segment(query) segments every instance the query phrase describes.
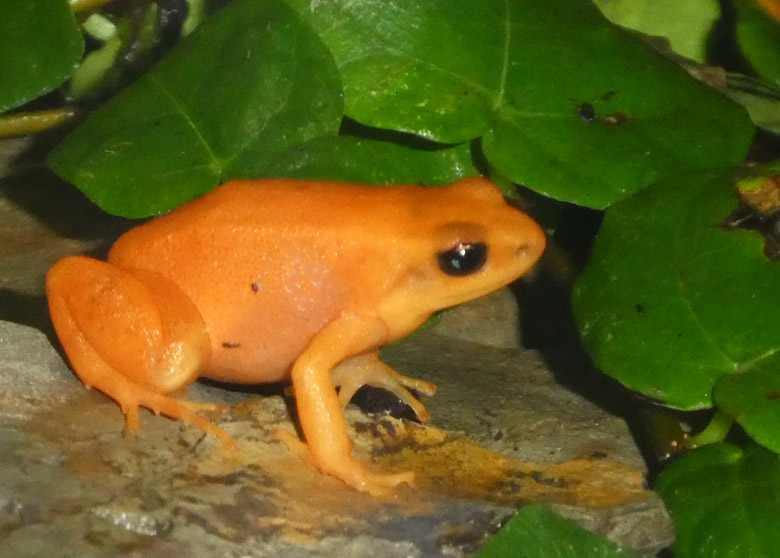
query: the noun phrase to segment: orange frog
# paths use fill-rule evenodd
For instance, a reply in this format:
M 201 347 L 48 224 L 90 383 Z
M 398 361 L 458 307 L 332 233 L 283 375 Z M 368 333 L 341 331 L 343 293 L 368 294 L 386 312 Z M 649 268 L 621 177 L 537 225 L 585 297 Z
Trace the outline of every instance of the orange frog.
M 546 236 L 532 219 L 506 203 L 500 191 L 486 179 L 470 178 L 442 187 L 395 186 L 391 187 L 282 179 L 231 181 L 157 219 L 132 229 L 117 240 L 105 262 L 82 256 L 66 257 L 48 271 L 46 287 L 52 321 L 75 373 L 85 385 L 102 391 L 121 405 L 128 430 L 137 430 L 139 406 L 182 420 L 218 437 L 228 448 L 234 446 L 231 436 L 196 413 L 220 406 L 187 401 L 171 396 L 201 376 L 229 382 L 254 383 L 275 382 L 291 378 L 305 444 L 289 433 L 279 435 L 307 463 L 357 489 L 386 495 L 394 485 L 412 480 L 412 473 L 375 475 L 353 458 L 342 408 L 364 383 L 388 389 L 411 407 L 423 421 L 429 419 L 424 407 L 408 390 L 432 396 L 436 386 L 403 376 L 379 360 L 377 349 L 414 331 L 436 311 L 491 292 L 528 272 L 543 252 Z

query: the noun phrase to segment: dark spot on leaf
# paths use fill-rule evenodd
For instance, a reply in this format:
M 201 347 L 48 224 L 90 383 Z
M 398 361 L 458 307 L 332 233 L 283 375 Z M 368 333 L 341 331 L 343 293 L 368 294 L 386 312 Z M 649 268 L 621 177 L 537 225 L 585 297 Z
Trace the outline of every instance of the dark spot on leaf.
M 584 123 L 589 124 L 593 122 L 596 117 L 596 113 L 594 107 L 589 103 L 580 103 L 577 108 L 577 113 L 579 117 Z
M 601 97 L 603 101 L 607 101 L 612 99 L 616 94 L 616 91 L 607 91 Z
M 238 348 L 241 344 L 237 342 L 222 342 L 222 346 L 227 349 Z
M 610 114 L 603 116 L 603 119 L 606 124 L 610 126 L 620 126 L 624 124 L 629 120 L 626 114 L 621 112 L 615 112 Z
M 641 315 L 644 314 L 645 310 L 643 306 L 643 305 L 638 303 L 635 307 L 637 313 Z
M 780 399 L 780 392 L 776 390 L 768 390 L 765 394 L 765 399 L 768 401 L 774 401 Z

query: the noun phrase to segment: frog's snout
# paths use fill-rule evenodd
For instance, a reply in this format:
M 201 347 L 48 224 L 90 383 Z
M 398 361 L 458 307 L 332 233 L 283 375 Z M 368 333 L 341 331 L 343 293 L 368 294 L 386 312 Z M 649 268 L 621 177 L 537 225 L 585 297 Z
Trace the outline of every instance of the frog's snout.
M 546 245 L 546 237 L 544 232 L 539 225 L 532 221 L 528 233 L 518 246 L 515 253 L 515 257 L 520 261 L 525 262 L 529 268 L 534 265 L 544 252 Z

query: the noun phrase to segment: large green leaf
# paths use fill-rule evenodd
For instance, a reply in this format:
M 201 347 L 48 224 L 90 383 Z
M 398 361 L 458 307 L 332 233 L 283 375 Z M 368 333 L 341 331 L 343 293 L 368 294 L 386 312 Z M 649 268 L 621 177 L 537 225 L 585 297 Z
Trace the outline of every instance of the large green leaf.
M 780 322 L 776 319 L 780 302 L 780 263 L 770 261 L 763 253 L 764 238 L 756 231 L 726 230 L 719 225 L 739 204 L 731 170 L 704 174 L 684 175 L 658 184 L 608 209 L 589 263 L 574 290 L 573 300 L 580 329 L 597 365 L 629 387 L 671 406 L 686 410 L 712 406 L 712 391 L 719 379 L 738 372 L 747 373 L 771 367 L 780 344 Z M 780 427 L 775 427 L 776 443 L 780 444 Z
M 617 545 L 582 528 L 572 521 L 559 516 L 542 504 L 530 504 L 523 507 L 492 539 L 487 542 L 478 557 L 484 558 L 627 558 L 635 554 L 621 550 Z
M 383 185 L 396 183 L 435 184 L 449 183 L 467 176 L 475 176 L 479 174 L 473 163 L 469 149 L 465 144 L 446 149 L 432 150 L 421 150 L 387 142 L 344 136 L 318 138 L 288 150 L 266 170 L 265 174 L 271 176 L 326 180 L 339 180 Z
M 672 50 L 681 55 L 699 62 L 705 61 L 709 39 L 713 26 L 720 16 L 720 6 L 718 0 L 594 0 L 594 4 L 613 22 L 651 36 L 660 36 L 667 39 Z
M 230 4 L 180 43 L 163 61 L 84 122 L 51 154 L 50 163 L 56 172 L 82 189 L 90 198 L 108 212 L 135 218 L 168 210 L 230 178 L 262 176 L 262 170 L 292 146 L 338 130 L 342 114 L 342 91 L 334 61 L 313 30 L 280 0 L 238 0 Z
M 715 444 L 700 448 L 676 461 L 661 473 L 656 488 L 663 498 L 676 525 L 677 539 L 673 548 L 676 558 L 768 558 L 777 556 L 780 551 L 780 530 L 776 524 L 780 515 L 780 464 L 778 456 L 753 445 L 743 449 L 725 444 Z
M 567 0 L 540 2 L 532 0 L 332 0 L 325 2 L 288 0 L 318 31 L 335 56 L 344 83 L 347 114 L 364 124 L 414 133 L 439 142 L 454 143 L 481 137 L 484 154 L 498 172 L 543 194 L 593 207 L 604 207 L 661 178 L 686 170 L 711 167 L 741 160 L 752 136 L 752 126 L 741 108 L 692 78 L 627 32 L 607 22 L 590 2 Z
M 52 90 L 73 74 L 80 60 L 83 50 L 83 40 L 74 17 L 66 0 L 1 0 L 0 5 L 0 113 L 22 104 Z

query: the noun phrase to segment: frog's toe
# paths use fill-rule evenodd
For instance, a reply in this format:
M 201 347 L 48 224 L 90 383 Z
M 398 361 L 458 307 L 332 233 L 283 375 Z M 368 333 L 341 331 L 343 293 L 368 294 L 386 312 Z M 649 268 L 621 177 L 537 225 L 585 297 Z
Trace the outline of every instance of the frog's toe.
M 194 412 L 215 412 L 224 413 L 230 410 L 230 405 L 210 402 L 197 402 L 186 400 L 177 400 L 181 405 Z
M 402 402 L 409 406 L 421 422 L 425 423 L 431 421 L 431 416 L 421 401 L 417 398 L 403 386 L 399 384 L 394 385 L 386 385 L 380 386 L 396 395 Z
M 124 401 L 121 405 L 121 410 L 125 417 L 125 432 L 136 432 L 140 429 L 139 410 L 139 406 L 137 402 Z
M 343 362 L 332 373 L 333 384 L 339 386 L 339 400 L 342 406 L 346 406 L 360 387 L 367 385 L 387 390 L 397 396 L 400 400 L 411 408 L 421 422 L 428 422 L 431 418 L 424 405 L 409 390 L 413 390 L 427 396 L 435 395 L 436 388 L 434 384 L 402 375 L 391 367 L 385 364 L 374 354 L 358 356 Z
M 415 476 L 414 473 L 410 471 L 388 474 L 378 474 L 370 473 L 356 462 L 355 463 L 358 467 L 354 470 L 348 471 L 345 477 L 339 477 L 347 484 L 360 491 L 365 492 L 375 497 L 386 499 L 394 499 L 396 496 L 395 488 L 402 484 L 413 485 Z
M 283 429 L 276 429 L 271 433 L 274 437 L 285 444 L 291 452 L 308 465 L 313 467 L 314 463 L 311 457 L 308 446 L 295 435 Z
M 149 408 L 156 414 L 163 414 L 169 417 L 180 420 L 218 438 L 227 451 L 234 451 L 237 446 L 235 442 L 229 434 L 209 421 L 197 414 L 196 410 L 204 411 L 223 410 L 228 406 L 219 404 L 194 402 L 174 399 L 162 394 L 150 391 L 144 394 L 141 405 Z

